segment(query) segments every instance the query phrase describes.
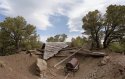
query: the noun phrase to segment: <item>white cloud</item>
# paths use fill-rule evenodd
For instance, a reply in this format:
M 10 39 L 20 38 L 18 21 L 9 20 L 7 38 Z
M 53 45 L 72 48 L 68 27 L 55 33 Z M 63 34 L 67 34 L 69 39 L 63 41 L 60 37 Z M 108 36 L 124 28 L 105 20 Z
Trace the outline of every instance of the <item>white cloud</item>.
M 125 5 L 125 0 L 81 0 L 84 2 L 77 3 L 72 7 L 71 8 L 71 9 L 68 13 L 69 20 L 68 23 L 70 30 L 71 31 L 81 31 L 82 29 L 81 28 L 82 24 L 81 19 L 82 21 L 83 15 L 84 17 L 86 13 L 90 11 L 92 11 L 96 9 L 97 9 L 103 13 L 105 12 L 107 6 L 111 5 L 112 4 L 118 4 Z
M 59 4 L 61 3 L 65 3 L 61 1 L 63 0 L 0 0 L 0 12 L 3 12 L 1 13 L 0 14 L 7 16 L 21 16 L 25 17 L 29 24 L 30 23 L 36 25 L 37 28 L 39 29 L 46 30 L 47 27 L 52 26 L 51 21 L 49 19 L 50 15 L 53 15 L 58 12 L 56 11 L 59 10 Z M 7 10 L 2 10 L 5 9 Z M 66 2 L 68 2 L 67 0 Z
M 81 21 L 84 15 L 89 11 L 93 10 L 98 9 L 102 12 L 104 13 L 106 9 L 107 6 L 111 4 L 125 4 L 125 0 L 0 0 L 0 14 L 7 16 L 18 16 L 18 15 L 22 16 L 30 23 L 34 25 L 39 29 L 45 30 L 49 27 L 52 27 L 52 24 L 49 18 L 50 18 L 51 15 L 55 15 L 57 13 L 68 17 L 68 21 L 67 23 L 68 27 L 70 30 L 70 32 L 75 31 L 81 31 L 82 22 Z
M 45 42 L 46 42 L 47 38 L 51 36 L 40 36 L 40 41 Z

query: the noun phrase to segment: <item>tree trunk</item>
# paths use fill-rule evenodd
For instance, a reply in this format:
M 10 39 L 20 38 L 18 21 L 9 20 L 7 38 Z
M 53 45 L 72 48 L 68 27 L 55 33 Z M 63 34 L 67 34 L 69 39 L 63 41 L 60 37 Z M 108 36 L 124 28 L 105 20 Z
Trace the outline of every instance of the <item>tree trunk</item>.
M 97 44 L 97 48 L 100 48 L 100 45 L 98 40 L 96 43 Z
M 98 36 L 96 39 L 96 48 L 100 48 L 100 44 Z
M 19 40 L 16 40 L 15 43 L 17 53 L 19 50 L 19 46 L 20 48 L 19 44 Z
M 95 39 L 96 45 L 97 50 L 99 47 L 100 49 L 100 45 L 98 32 L 97 31 Z
M 94 44 L 94 42 L 92 41 L 90 50 L 93 50 Z
M 104 39 L 103 46 L 103 48 L 107 48 L 108 46 L 107 42 L 110 35 L 110 33 L 107 34 L 106 32 Z
M 108 47 L 107 46 L 106 41 L 103 42 L 103 47 L 104 49 Z
M 106 30 L 105 36 L 103 44 L 103 48 L 107 48 L 111 41 L 110 38 L 111 33 L 112 34 L 116 27 L 116 25 L 112 25 L 114 26 L 110 26 L 113 28 L 110 30 Z
M 103 44 L 103 48 L 107 48 L 107 42 L 108 36 L 105 36 Z
M 103 48 L 107 48 L 109 46 L 110 42 L 109 36 L 108 38 L 107 36 L 104 40 L 103 44 Z

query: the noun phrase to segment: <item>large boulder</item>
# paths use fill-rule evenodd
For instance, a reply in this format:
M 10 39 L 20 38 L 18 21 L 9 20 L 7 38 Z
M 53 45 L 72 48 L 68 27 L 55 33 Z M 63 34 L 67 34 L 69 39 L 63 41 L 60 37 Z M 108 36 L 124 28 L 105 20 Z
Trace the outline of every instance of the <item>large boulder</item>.
M 39 58 L 38 57 L 37 62 L 36 64 L 39 72 L 39 75 L 42 77 L 40 78 L 44 78 L 46 76 L 47 68 L 47 62 L 44 60 Z

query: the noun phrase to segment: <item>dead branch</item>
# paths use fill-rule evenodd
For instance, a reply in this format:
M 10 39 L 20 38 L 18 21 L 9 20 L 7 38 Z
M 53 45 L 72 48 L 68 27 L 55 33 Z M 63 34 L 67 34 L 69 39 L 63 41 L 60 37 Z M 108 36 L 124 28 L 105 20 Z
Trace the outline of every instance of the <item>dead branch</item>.
M 78 54 L 80 54 L 86 56 L 99 57 L 103 57 L 107 55 L 106 53 L 100 52 L 91 52 L 93 53 L 83 52 L 79 51 Z
M 55 57 L 67 57 L 67 55 L 55 55 Z
M 67 79 L 70 74 L 69 72 L 65 77 L 64 79 Z

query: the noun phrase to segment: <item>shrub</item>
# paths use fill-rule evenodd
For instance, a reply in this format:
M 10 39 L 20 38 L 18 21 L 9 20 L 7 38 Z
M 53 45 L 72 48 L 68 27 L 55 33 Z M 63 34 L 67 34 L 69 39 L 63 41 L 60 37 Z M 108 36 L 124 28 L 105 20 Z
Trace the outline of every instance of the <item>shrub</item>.
M 86 42 L 87 44 L 87 39 L 85 37 L 81 37 L 79 36 L 75 38 L 72 38 L 71 45 L 73 47 L 82 47 Z
M 109 49 L 114 52 L 121 53 L 125 51 L 124 46 L 123 44 L 117 43 L 112 43 L 111 45 L 110 43 Z

